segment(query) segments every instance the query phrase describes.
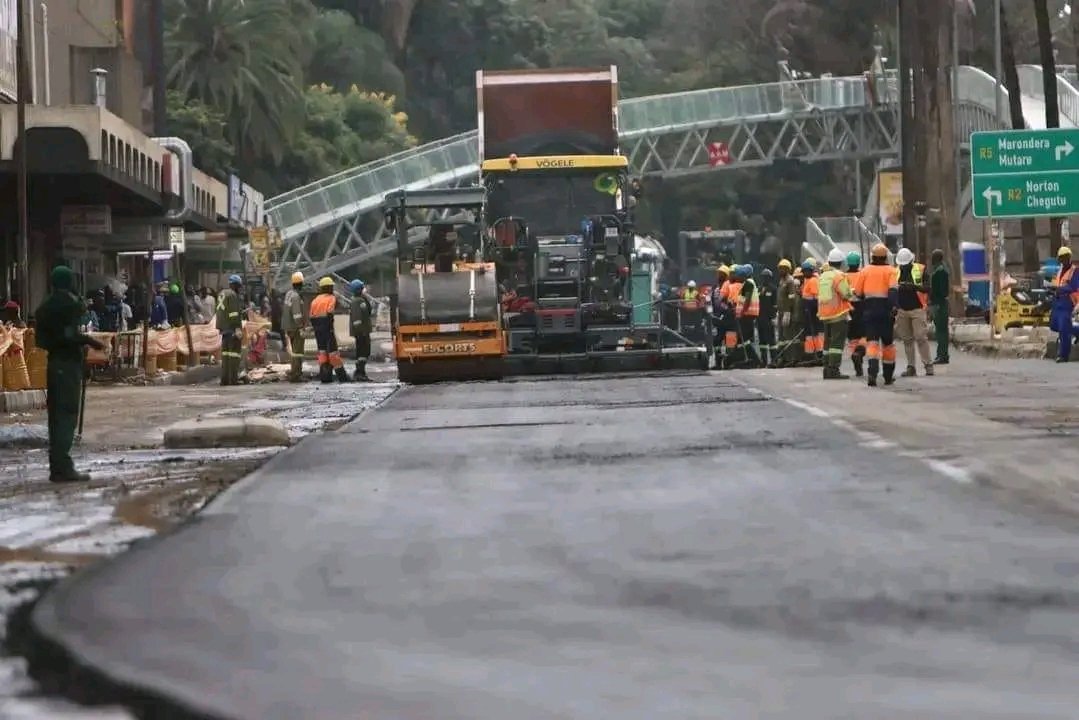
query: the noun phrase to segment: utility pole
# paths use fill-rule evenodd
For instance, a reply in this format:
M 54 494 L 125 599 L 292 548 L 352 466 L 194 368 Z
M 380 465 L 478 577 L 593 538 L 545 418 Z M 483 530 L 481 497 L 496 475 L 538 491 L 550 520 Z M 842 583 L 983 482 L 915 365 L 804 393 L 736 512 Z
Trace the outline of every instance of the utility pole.
M 21 0 L 16 3 L 17 22 L 16 61 L 17 126 L 17 145 L 19 149 L 16 160 L 17 168 L 18 237 L 19 251 L 19 283 L 20 301 L 28 317 L 32 303 L 31 292 L 29 254 L 28 154 L 26 126 L 26 105 L 29 84 L 27 74 L 25 3 Z
M 918 0 L 898 0 L 899 20 L 899 50 L 901 149 L 900 155 L 902 171 L 903 201 L 903 246 L 909 246 L 917 238 L 918 228 L 914 210 L 914 203 L 921 200 L 921 169 L 917 167 L 917 142 L 920 123 L 915 110 L 915 94 L 920 84 L 914 81 L 920 71 L 921 61 L 918 20 Z

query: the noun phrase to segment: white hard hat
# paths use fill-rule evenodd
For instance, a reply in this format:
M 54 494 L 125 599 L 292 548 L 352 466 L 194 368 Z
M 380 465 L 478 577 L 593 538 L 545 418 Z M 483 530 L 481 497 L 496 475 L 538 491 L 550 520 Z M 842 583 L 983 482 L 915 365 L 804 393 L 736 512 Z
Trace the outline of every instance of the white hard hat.
M 829 252 L 826 260 L 830 263 L 843 263 L 845 260 L 845 255 L 840 249 L 836 248 Z
M 896 261 L 898 265 L 910 265 L 914 260 L 914 254 L 907 248 L 901 248 L 896 255 Z
M 690 280 L 686 285 L 690 288 L 696 288 L 697 286 L 696 282 L 694 280 Z

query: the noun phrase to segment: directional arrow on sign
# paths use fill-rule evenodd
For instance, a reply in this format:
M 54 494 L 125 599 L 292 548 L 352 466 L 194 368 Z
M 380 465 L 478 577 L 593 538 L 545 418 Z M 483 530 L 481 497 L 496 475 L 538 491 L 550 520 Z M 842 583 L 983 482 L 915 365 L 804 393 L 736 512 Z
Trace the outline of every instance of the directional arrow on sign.
M 1055 156 L 1058 163 L 1063 158 L 1071 155 L 1075 148 L 1070 142 L 1066 140 L 1063 145 L 1055 146 Z
M 1003 198 L 1002 191 L 994 190 L 990 187 L 987 187 L 982 194 L 983 198 L 989 203 L 999 206 L 1003 205 Z

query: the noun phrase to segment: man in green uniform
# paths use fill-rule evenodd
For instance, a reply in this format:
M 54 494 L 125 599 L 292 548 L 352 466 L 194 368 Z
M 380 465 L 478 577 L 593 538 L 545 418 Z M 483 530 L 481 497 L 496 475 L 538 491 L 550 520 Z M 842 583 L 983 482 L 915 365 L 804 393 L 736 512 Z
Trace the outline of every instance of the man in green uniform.
M 778 346 L 778 357 L 772 360 L 782 368 L 797 365 L 801 360 L 801 340 L 800 336 L 801 322 L 800 291 L 798 280 L 792 275 L 792 262 L 783 258 L 778 265 L 779 281 L 777 289 L 777 325 L 779 329 L 780 342 Z
M 302 376 L 305 343 L 303 335 L 303 330 L 306 324 L 304 314 L 302 292 L 304 281 L 304 275 L 300 272 L 294 272 L 291 278 L 292 287 L 285 295 L 281 321 L 281 327 L 289 342 L 290 363 L 289 382 L 297 383 L 303 380 Z
M 350 321 L 351 333 L 355 341 L 356 355 L 356 365 L 353 376 L 355 381 L 370 381 L 365 371 L 366 362 L 371 352 L 371 340 L 373 307 L 365 292 L 365 284 L 360 280 L 353 280 L 349 286 L 353 294 L 350 311 Z
M 85 345 L 101 351 L 104 347 L 100 342 L 80 332 L 79 323 L 86 311 L 85 303 L 72 292 L 73 276 L 71 269 L 65 266 L 57 266 L 51 273 L 53 292 L 36 311 L 36 343 L 48 352 L 47 375 L 47 409 L 49 444 L 50 482 L 86 482 L 91 476 L 76 471 L 70 453 L 78 426 L 82 391 Z
M 235 385 L 239 383 L 239 374 L 242 344 L 242 306 L 240 296 L 242 289 L 242 280 L 237 274 L 229 277 L 229 287 L 220 293 L 216 313 L 216 325 L 222 339 L 221 385 Z
M 949 364 L 949 305 L 950 277 L 944 261 L 944 252 L 937 248 L 932 254 L 931 259 L 933 267 L 930 279 L 930 290 L 929 303 L 931 307 L 931 317 L 934 324 L 937 347 L 934 364 Z

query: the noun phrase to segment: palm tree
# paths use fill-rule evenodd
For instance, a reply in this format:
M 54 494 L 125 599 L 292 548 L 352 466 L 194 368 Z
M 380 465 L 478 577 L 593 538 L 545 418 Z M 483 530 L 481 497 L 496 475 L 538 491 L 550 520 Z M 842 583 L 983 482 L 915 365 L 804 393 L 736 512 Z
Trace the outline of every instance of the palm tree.
M 170 87 L 217 109 L 228 119 L 229 139 L 246 159 L 255 156 L 269 157 L 279 163 L 285 145 L 303 123 L 303 60 L 310 47 L 307 36 L 309 23 L 298 22 L 297 14 L 311 8 L 307 0 L 171 0 L 168 6 L 169 19 L 166 43 L 170 71 L 168 77 Z

